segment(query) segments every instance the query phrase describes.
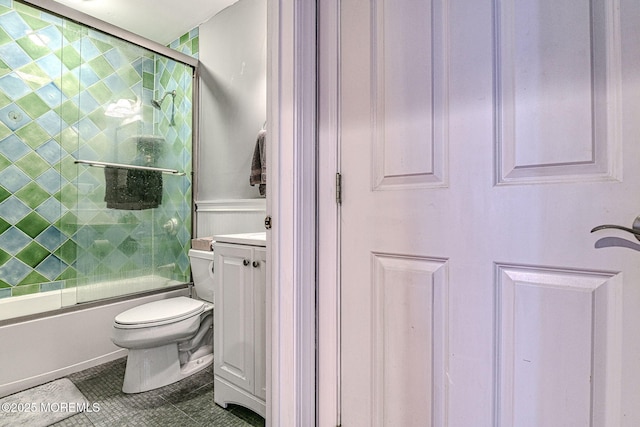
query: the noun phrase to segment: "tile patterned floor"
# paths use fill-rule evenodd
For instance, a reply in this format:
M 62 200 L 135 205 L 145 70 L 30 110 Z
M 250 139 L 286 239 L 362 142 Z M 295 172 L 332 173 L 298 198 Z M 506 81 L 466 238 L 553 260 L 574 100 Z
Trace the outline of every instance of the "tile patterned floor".
M 244 427 L 265 425 L 265 420 L 253 412 L 240 406 L 230 405 L 225 410 L 214 403 L 213 374 L 210 368 L 171 385 L 158 389 L 136 394 L 124 394 L 121 390 L 126 361 L 126 357 L 67 376 L 84 395 L 90 404 L 98 403 L 100 410 L 96 412 L 86 412 L 75 415 L 53 425 L 57 427 L 89 427 L 140 426 L 166 427 L 184 426 Z

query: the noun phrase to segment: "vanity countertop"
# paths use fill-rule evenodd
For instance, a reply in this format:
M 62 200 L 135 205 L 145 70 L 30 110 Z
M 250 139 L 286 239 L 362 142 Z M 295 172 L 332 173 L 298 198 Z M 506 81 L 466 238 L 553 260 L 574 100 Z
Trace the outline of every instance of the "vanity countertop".
M 266 247 L 266 232 L 254 232 L 252 233 L 229 234 L 223 235 L 217 235 L 212 238 L 217 243 L 232 243 Z

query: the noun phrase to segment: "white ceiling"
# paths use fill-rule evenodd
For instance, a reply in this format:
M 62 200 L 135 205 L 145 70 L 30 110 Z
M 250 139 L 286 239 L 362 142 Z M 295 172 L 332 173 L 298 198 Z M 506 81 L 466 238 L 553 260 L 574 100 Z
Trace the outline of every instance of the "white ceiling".
M 168 44 L 199 25 L 238 0 L 54 0 L 60 3 L 106 22 L 164 45 Z

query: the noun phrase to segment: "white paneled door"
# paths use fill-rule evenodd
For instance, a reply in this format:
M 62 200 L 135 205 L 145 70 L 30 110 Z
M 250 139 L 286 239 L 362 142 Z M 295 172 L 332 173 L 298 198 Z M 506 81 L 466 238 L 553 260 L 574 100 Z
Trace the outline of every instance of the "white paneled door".
M 592 228 L 605 223 L 631 227 L 640 209 L 640 2 L 633 0 L 344 0 L 340 2 L 338 131 L 343 193 L 341 212 L 341 358 L 341 426 L 563 427 L 572 426 L 616 427 L 640 425 L 640 243 L 630 232 L 609 228 L 591 233 Z

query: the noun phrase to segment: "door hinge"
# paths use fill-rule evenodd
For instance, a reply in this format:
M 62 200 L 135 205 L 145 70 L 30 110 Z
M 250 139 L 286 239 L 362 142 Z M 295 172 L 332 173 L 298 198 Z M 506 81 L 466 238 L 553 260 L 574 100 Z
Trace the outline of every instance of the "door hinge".
M 340 173 L 336 173 L 336 202 L 339 204 L 343 203 L 342 202 L 342 177 Z

